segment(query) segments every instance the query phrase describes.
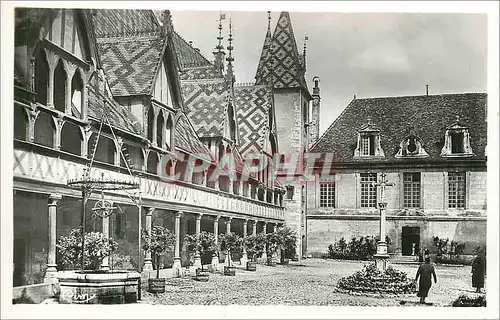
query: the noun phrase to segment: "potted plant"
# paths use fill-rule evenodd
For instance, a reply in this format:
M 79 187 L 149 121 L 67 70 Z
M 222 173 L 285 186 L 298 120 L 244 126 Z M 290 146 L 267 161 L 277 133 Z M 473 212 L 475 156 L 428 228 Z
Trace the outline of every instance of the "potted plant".
M 85 251 L 84 270 L 98 271 L 104 258 L 109 256 L 116 251 L 118 244 L 114 239 L 105 237 L 103 233 L 99 232 L 87 232 L 85 235 Z M 56 246 L 58 250 L 59 254 L 60 263 L 63 268 L 67 270 L 72 269 L 81 269 L 81 229 L 72 229 L 68 235 L 59 237 Z
M 198 234 L 190 235 L 185 236 L 184 240 L 187 245 L 187 250 L 192 254 L 198 254 L 203 257 L 206 254 L 215 252 L 217 248 L 215 242 L 215 237 L 213 233 L 203 231 Z M 205 281 L 205 282 L 209 280 L 209 274 L 208 270 L 204 270 L 202 262 L 201 269 L 197 268 L 195 272 L 195 280 L 200 281 Z
M 232 233 L 221 234 L 219 237 L 219 244 L 221 250 L 227 252 L 227 259 L 228 265 L 224 267 L 224 275 L 234 276 L 236 267 L 232 265 L 231 253 L 238 252 L 242 247 L 242 240 L 236 233 L 230 232 Z
M 143 239 L 143 247 L 144 251 L 149 252 L 155 257 L 156 265 L 157 275 L 156 279 L 148 279 L 149 292 L 156 293 L 161 293 L 165 292 L 165 278 L 159 278 L 159 271 L 160 267 L 159 258 L 162 254 L 164 254 L 173 250 L 175 243 L 175 235 L 166 228 L 159 226 L 153 226 L 150 233 L 147 229 L 143 229 L 142 233 Z
M 243 240 L 243 245 L 245 246 L 248 256 L 250 260 L 247 261 L 246 270 L 251 271 L 256 271 L 257 258 L 261 256 L 264 251 L 265 245 L 266 240 L 264 234 L 259 234 L 255 235 L 250 235 L 246 236 Z
M 276 266 L 276 262 L 273 256 L 275 255 L 278 249 L 282 246 L 282 240 L 276 231 L 272 233 L 265 234 L 266 238 L 266 245 L 267 261 L 267 265 L 270 266 L 274 267 Z
M 281 261 L 280 261 L 282 265 L 288 265 L 290 259 L 294 258 L 296 254 L 297 233 L 288 227 L 282 227 L 277 230 L 278 237 L 280 238 L 281 250 Z

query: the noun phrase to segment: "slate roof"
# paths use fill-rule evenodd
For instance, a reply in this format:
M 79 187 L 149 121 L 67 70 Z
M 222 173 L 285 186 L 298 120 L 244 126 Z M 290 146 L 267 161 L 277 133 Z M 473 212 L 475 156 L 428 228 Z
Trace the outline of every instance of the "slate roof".
M 203 143 L 199 140 L 197 135 L 186 116 L 183 112 L 180 116 L 176 122 L 174 138 L 175 140 L 175 146 L 180 148 L 185 151 L 189 153 L 197 155 L 207 160 L 212 161 L 213 159 L 210 152 Z
M 265 43 L 255 78 L 257 84 L 262 84 L 266 83 L 271 75 L 274 88 L 293 88 L 306 87 L 304 75 L 304 71 L 299 60 L 299 55 L 290 17 L 288 12 L 282 12 L 279 18 L 272 36 L 269 52 L 265 53 Z
M 89 100 L 88 105 L 88 116 L 100 121 L 103 111 L 107 115 L 111 125 L 115 126 L 125 131 L 139 135 L 143 135 L 137 119 L 126 107 L 122 106 L 112 99 L 106 98 L 107 103 L 104 105 L 104 97 L 102 93 L 97 91 L 97 89 L 93 80 L 89 88 L 89 92 L 88 96 Z
M 200 137 L 209 137 L 222 136 L 225 121 L 225 117 L 229 96 L 229 92 L 228 87 L 224 79 L 212 79 L 210 80 L 182 81 L 181 87 L 187 114 Z
M 222 75 L 216 70 L 215 66 L 209 65 L 211 66 L 206 66 L 190 68 L 183 69 L 183 70 L 179 72 L 180 81 L 181 80 L 196 80 L 209 79 L 222 78 Z
M 270 129 L 269 127 L 268 116 L 269 109 L 273 100 L 271 89 L 264 85 L 242 86 L 237 85 L 234 89 L 235 97 L 235 102 L 237 106 L 237 118 L 239 126 L 239 131 L 240 143 L 239 148 L 241 153 L 244 157 L 252 153 L 260 153 Z
M 417 161 L 449 160 L 439 155 L 444 144 L 445 129 L 455 123 L 458 114 L 460 124 L 469 128 L 471 146 L 475 155 L 469 158 L 476 159 L 485 159 L 485 149 L 487 137 L 486 112 L 487 93 L 464 93 L 462 94 L 449 94 L 422 96 L 410 96 L 356 99 L 351 102 L 342 113 L 332 124 L 312 148 L 310 152 L 321 153 L 333 153 L 333 158 L 336 163 L 363 161 L 361 162 L 372 161 L 379 162 L 398 161 L 403 162 L 408 160 L 394 158 L 400 147 L 400 143 L 408 134 L 411 125 L 414 129 L 429 157 L 420 159 Z M 369 116 L 374 126 L 380 130 L 381 145 L 385 153 L 385 159 L 366 159 L 360 160 L 352 159 L 356 148 L 358 131 L 362 126 L 367 124 Z

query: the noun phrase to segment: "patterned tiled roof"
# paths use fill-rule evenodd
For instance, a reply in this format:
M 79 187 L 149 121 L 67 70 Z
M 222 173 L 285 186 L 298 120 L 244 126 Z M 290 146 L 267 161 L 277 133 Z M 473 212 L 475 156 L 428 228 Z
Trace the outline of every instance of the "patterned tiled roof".
M 158 35 L 154 36 L 142 36 L 103 38 L 98 39 L 98 46 L 101 57 L 101 61 L 107 77 L 109 86 L 111 91 L 114 96 L 120 96 L 149 94 L 154 83 L 154 80 L 158 69 L 161 64 L 161 58 L 163 51 L 165 37 Z
M 139 135 L 143 135 L 139 125 L 139 121 L 135 117 L 126 107 L 122 106 L 112 99 L 106 97 L 107 104 L 104 103 L 104 97 L 102 93 L 98 91 L 93 81 L 89 87 L 88 116 L 100 121 L 103 112 L 106 114 L 111 124 L 125 131 Z
M 450 94 L 422 96 L 411 96 L 356 99 L 352 101 L 312 148 L 311 152 L 322 153 L 333 153 L 333 159 L 337 162 L 370 161 L 407 161 L 403 159 L 398 159 L 394 157 L 398 151 L 402 140 L 407 137 L 410 125 L 421 140 L 422 146 L 430 156 L 418 160 L 423 162 L 441 159 L 445 159 L 439 155 L 444 144 L 445 130 L 456 121 L 456 116 L 459 116 L 459 123 L 469 128 L 471 146 L 475 155 L 470 158 L 475 159 L 484 159 L 487 135 L 486 114 L 487 95 L 483 93 L 465 93 L 463 94 Z M 381 146 L 385 154 L 385 159 L 361 160 L 352 159 L 357 145 L 358 130 L 368 123 L 368 118 L 371 118 L 371 123 L 380 130 Z
M 176 123 L 174 138 L 175 140 L 175 146 L 189 153 L 197 155 L 211 161 L 213 160 L 210 152 L 203 143 L 199 140 L 197 135 L 185 114 L 182 112 Z
M 237 106 L 237 117 L 239 128 L 240 145 L 239 148 L 241 153 L 244 157 L 252 153 L 260 153 L 264 145 L 266 139 L 266 135 L 269 134 L 269 130 L 268 113 L 272 103 L 272 94 L 271 89 L 263 85 L 255 85 L 251 86 L 235 86 L 235 102 Z
M 154 34 L 160 31 L 160 27 L 153 11 L 151 10 L 123 9 L 91 9 L 91 14 L 97 39 L 98 38 L 107 37 L 116 37 L 137 35 Z
M 175 31 L 173 34 L 173 39 L 175 50 L 177 54 L 179 60 L 180 68 L 182 69 L 186 68 L 199 67 L 203 67 L 212 66 L 211 62 L 207 59 L 191 45 L 187 42 L 178 34 Z
M 257 69 L 257 73 L 255 77 L 259 83 L 263 83 L 268 81 L 269 80 L 264 77 L 268 77 L 269 71 L 267 68 L 267 63 L 266 63 L 269 58 L 270 46 L 271 46 L 272 38 L 271 31 L 269 27 L 268 27 L 264 41 Z
M 214 79 L 212 80 L 182 81 L 181 88 L 188 116 L 200 137 L 209 137 L 222 136 L 225 120 L 226 109 L 229 96 L 229 91 L 226 83 L 224 79 Z
M 290 88 L 305 87 L 304 71 L 299 60 L 299 55 L 290 17 L 288 12 L 282 12 L 279 18 L 272 36 L 270 51 L 268 54 L 261 54 L 261 60 L 263 56 L 265 59 L 259 62 L 259 66 L 256 73 L 256 84 L 262 84 L 266 83 L 270 73 L 272 74 L 273 88 Z
M 191 68 L 187 68 L 178 73 L 181 80 L 213 79 L 218 78 L 222 78 L 222 75 L 216 70 L 214 66 L 210 65 L 212 66 L 207 66 Z

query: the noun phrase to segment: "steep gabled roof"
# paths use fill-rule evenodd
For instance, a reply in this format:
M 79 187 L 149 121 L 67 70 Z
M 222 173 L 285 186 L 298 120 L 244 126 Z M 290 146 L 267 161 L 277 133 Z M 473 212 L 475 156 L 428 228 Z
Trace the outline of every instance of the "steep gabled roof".
M 475 159 L 485 159 L 485 149 L 487 136 L 486 111 L 487 95 L 483 93 L 465 93 L 422 96 L 410 96 L 356 99 L 351 102 L 343 112 L 332 124 L 312 148 L 310 152 L 321 153 L 333 153 L 333 158 L 336 163 L 342 162 L 365 161 L 406 161 L 393 157 L 398 151 L 402 140 L 407 136 L 409 127 L 413 127 L 429 157 L 420 159 L 421 162 L 443 159 L 440 155 L 444 142 L 446 128 L 457 121 L 455 116 L 459 116 L 460 124 L 469 128 L 471 146 L 475 155 L 470 158 Z M 358 131 L 367 124 L 370 117 L 373 125 L 380 131 L 381 145 L 385 154 L 385 159 L 368 159 L 360 160 L 352 159 L 357 145 Z
M 103 38 L 98 38 L 98 46 L 101 57 L 102 64 L 107 76 L 109 86 L 113 96 L 145 95 L 150 93 L 159 67 L 161 63 L 165 41 L 165 37 L 159 34 L 151 36 L 135 36 L 125 37 Z
M 272 37 L 270 27 L 268 26 L 265 37 L 260 57 L 255 78 L 258 84 L 259 83 L 265 83 L 270 80 L 270 79 L 265 78 L 269 75 L 269 71 L 267 68 L 267 62 L 269 58 L 270 52 L 270 48 L 272 40 Z
M 100 121 L 104 112 L 109 120 L 111 125 L 115 126 L 118 128 L 127 132 L 139 135 L 143 135 L 139 125 L 139 121 L 135 117 L 127 108 L 117 103 L 114 99 L 106 97 L 96 87 L 95 81 L 91 81 L 89 88 L 88 116 Z M 107 103 L 103 103 L 105 99 Z
M 225 122 L 229 95 L 230 93 L 225 79 L 211 79 L 209 80 L 181 81 L 181 88 L 188 116 L 200 137 L 211 137 L 222 136 Z
M 162 32 L 161 28 L 153 11 L 149 10 L 131 10 L 99 9 L 92 11 L 91 15 L 97 39 L 99 53 L 101 57 L 102 66 L 107 76 L 109 86 L 113 96 L 145 95 L 150 93 L 159 68 L 161 63 L 167 38 Z
M 174 32 L 173 35 L 173 39 L 175 48 L 179 61 L 181 69 L 188 68 L 199 67 L 203 67 L 212 66 L 211 62 L 207 59 L 198 51 L 191 45 L 182 38 L 178 33 Z
M 272 36 L 269 53 L 262 52 L 261 57 L 261 61 L 259 61 L 259 66 L 256 73 L 256 84 L 262 84 L 266 83 L 268 78 L 272 78 L 274 88 L 299 88 L 306 87 L 304 72 L 299 59 L 299 55 L 290 17 L 288 12 L 282 12 L 279 18 Z M 264 44 L 263 51 L 265 46 Z
M 192 154 L 196 155 L 209 161 L 212 161 L 213 159 L 210 152 L 206 147 L 199 139 L 194 129 L 184 113 L 181 113 L 179 117 L 176 122 L 175 128 L 175 132 L 174 136 L 176 148 L 180 148 L 182 150 Z
M 122 9 L 91 9 L 92 22 L 94 23 L 96 36 L 97 38 L 108 37 L 135 36 L 153 34 L 154 34 L 160 31 L 160 27 L 152 10 Z
M 240 142 L 239 149 L 241 153 L 244 157 L 250 154 L 260 153 L 263 147 L 270 129 L 268 119 L 268 114 L 272 105 L 272 94 L 271 89 L 263 85 L 255 85 L 249 86 L 237 85 L 234 90 L 235 94 L 235 102 L 237 106 L 237 116 L 239 127 Z

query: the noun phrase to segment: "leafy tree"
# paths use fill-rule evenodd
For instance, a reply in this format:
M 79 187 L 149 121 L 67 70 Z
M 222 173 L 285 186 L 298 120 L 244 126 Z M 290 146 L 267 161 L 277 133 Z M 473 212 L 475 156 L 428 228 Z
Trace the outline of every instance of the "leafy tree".
M 151 233 L 149 233 L 147 229 L 142 229 L 143 246 L 143 250 L 149 252 L 155 256 L 157 274 L 157 278 L 159 278 L 159 268 L 160 270 L 159 259 L 160 255 L 162 255 L 173 250 L 175 243 L 175 235 L 166 228 L 159 226 L 153 226 L 151 229 Z
M 192 253 L 199 252 L 200 256 L 208 253 L 213 252 L 212 253 L 217 251 L 217 247 L 215 241 L 215 234 L 205 231 L 203 231 L 198 234 L 188 235 L 185 236 L 184 241 L 187 245 L 187 250 Z M 203 269 L 203 263 L 202 265 L 202 271 Z
M 265 249 L 265 246 L 266 240 L 263 234 L 258 234 L 256 235 L 248 235 L 244 238 L 243 239 L 243 246 L 245 246 L 247 253 L 251 260 L 255 261 L 255 259 L 261 256 Z
M 98 270 L 104 258 L 109 256 L 117 250 L 117 242 L 111 238 L 106 238 L 103 233 L 97 232 L 86 232 L 85 238 L 84 269 L 91 270 Z M 57 242 L 56 247 L 59 251 L 61 264 L 64 269 L 77 269 L 81 268 L 81 256 L 82 252 L 81 233 L 81 229 L 71 229 L 68 235 L 60 237 Z
M 277 234 L 280 239 L 281 248 L 284 252 L 282 259 L 283 258 L 293 258 L 296 254 L 297 233 L 293 230 L 288 227 L 284 226 L 286 227 L 282 227 L 277 230 Z
M 236 234 L 233 232 L 219 235 L 219 245 L 221 250 L 227 252 L 228 262 L 228 266 L 231 266 L 231 253 L 234 252 L 241 250 L 243 243 L 243 241 L 241 237 L 240 237 Z

